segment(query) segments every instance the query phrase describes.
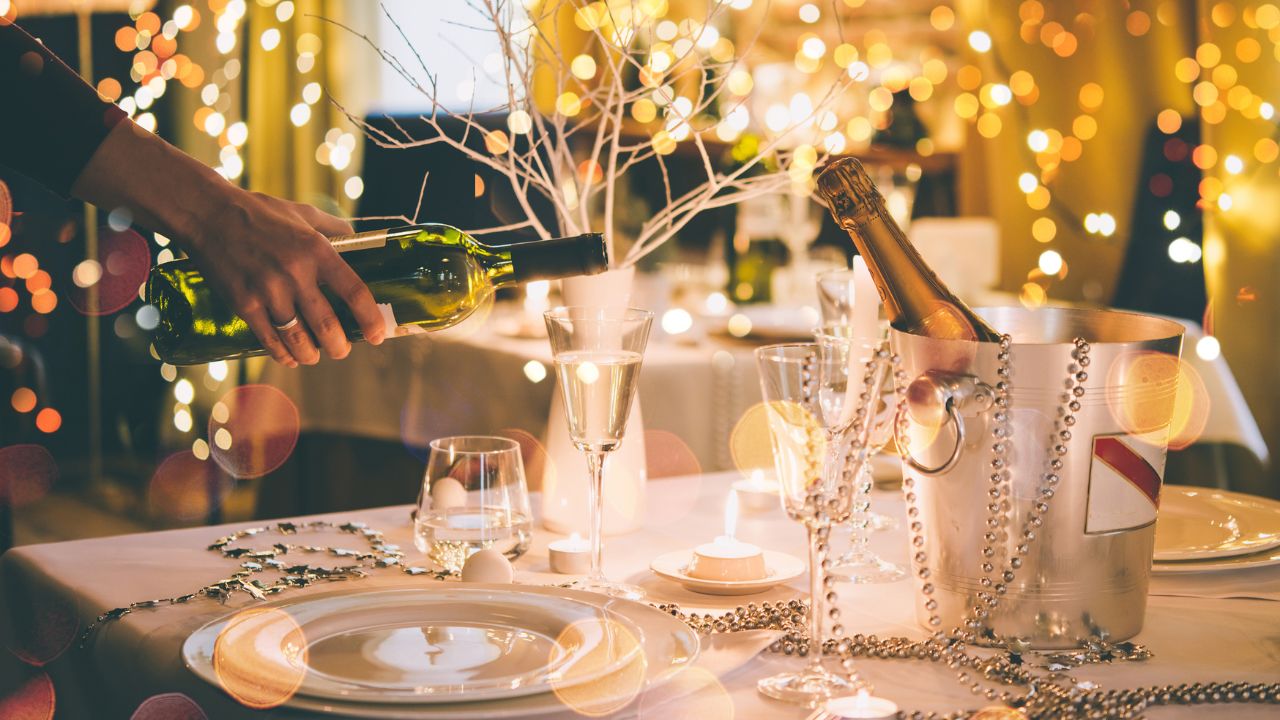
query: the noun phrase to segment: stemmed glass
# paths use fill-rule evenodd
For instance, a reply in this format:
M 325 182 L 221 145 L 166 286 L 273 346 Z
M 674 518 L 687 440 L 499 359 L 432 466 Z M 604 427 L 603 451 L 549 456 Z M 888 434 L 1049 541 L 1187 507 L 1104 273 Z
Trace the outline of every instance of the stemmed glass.
M 580 585 L 583 589 L 629 599 L 641 599 L 645 594 L 639 587 L 606 579 L 602 571 L 601 522 L 603 511 L 602 483 L 604 465 L 609 454 L 620 446 L 635 393 L 642 359 L 653 318 L 652 312 L 636 309 L 618 309 L 594 307 L 562 307 L 544 313 L 545 319 L 569 426 L 570 437 L 576 448 L 585 454 L 589 473 L 590 545 L 590 574 Z
M 755 351 L 769 426 L 774 459 L 785 510 L 792 519 L 803 523 L 807 531 L 810 584 L 809 642 L 808 665 L 798 672 L 788 672 L 760 680 L 756 688 L 769 697 L 814 707 L 829 697 L 854 692 L 858 687 L 848 679 L 828 671 L 823 664 L 825 597 L 835 578 L 825 577 L 821 563 L 832 525 L 849 517 L 852 491 L 832 462 L 839 446 L 828 432 L 820 405 L 818 377 L 818 345 L 810 342 L 764 346 Z
M 820 272 L 816 278 L 821 316 L 824 327 L 833 326 L 844 326 L 846 334 L 860 322 L 855 320 L 855 270 L 848 268 Z M 897 527 L 897 522 L 891 517 L 868 509 L 866 513 L 868 527 L 873 531 L 890 530 Z M 874 330 L 875 337 L 867 337 L 858 339 L 863 349 L 868 349 L 880 340 L 882 333 L 878 327 Z M 875 308 L 866 309 L 872 319 L 879 316 L 879 301 L 877 296 L 875 300 Z
M 867 422 L 872 424 L 868 452 L 875 452 L 886 442 L 891 433 L 893 420 L 892 403 L 881 403 L 879 388 L 867 389 L 863 384 L 866 365 L 880 344 L 878 338 L 854 338 L 849 324 L 823 325 L 817 329 L 819 401 L 825 424 L 834 436 L 841 436 L 851 423 L 855 407 L 861 407 L 860 399 L 869 400 L 872 404 L 868 409 Z M 868 543 L 874 516 L 870 509 L 870 494 L 873 484 L 869 462 L 853 463 L 842 456 L 833 460 L 836 464 L 835 470 L 845 475 L 852 474 L 853 498 L 849 523 L 852 529 L 849 549 L 834 562 L 834 568 L 847 581 L 863 584 L 893 582 L 906 577 L 906 570 L 881 558 L 869 548 Z

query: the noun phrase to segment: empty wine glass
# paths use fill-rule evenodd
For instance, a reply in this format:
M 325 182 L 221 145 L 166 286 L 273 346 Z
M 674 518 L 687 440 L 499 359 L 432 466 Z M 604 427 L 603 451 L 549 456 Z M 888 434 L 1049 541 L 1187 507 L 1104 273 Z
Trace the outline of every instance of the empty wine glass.
M 571 442 L 586 455 L 589 474 L 589 504 L 590 574 L 579 584 L 583 589 L 629 599 L 641 599 L 645 594 L 639 587 L 607 580 L 602 572 L 601 523 L 603 511 L 603 468 L 609 454 L 620 446 L 635 393 L 642 360 L 654 314 L 645 310 L 590 307 L 563 307 L 547 311 L 544 315 L 568 422 Z
M 867 363 L 873 356 L 881 342 L 878 338 L 853 337 L 849 324 L 823 326 L 815 331 L 818 348 L 818 375 L 820 406 L 824 416 L 824 424 L 838 436 L 852 423 L 854 410 L 862 405 L 860 396 L 866 392 L 870 403 L 868 422 L 873 423 L 869 452 L 880 449 L 891 435 L 893 418 L 892 403 L 882 403 L 878 388 L 868 392 L 864 384 Z M 855 463 L 849 458 L 839 458 L 840 472 L 849 476 L 853 489 L 853 502 L 849 520 L 852 532 L 849 549 L 834 562 L 834 570 L 852 583 L 876 583 L 891 582 L 905 578 L 906 572 L 902 567 L 882 559 L 870 549 L 868 544 L 874 514 L 870 511 L 870 496 L 873 483 L 869 462 Z
M 814 342 L 763 346 L 755 351 L 770 432 L 774 460 L 785 510 L 792 519 L 804 524 L 808 535 L 808 553 L 810 584 L 809 650 L 807 666 L 800 671 L 784 673 L 760 680 L 757 685 L 759 692 L 776 699 L 814 707 L 830 697 L 856 691 L 857 683 L 827 670 L 823 663 L 826 612 L 825 597 L 836 578 L 824 576 L 821 561 L 833 522 L 843 521 L 850 512 L 851 488 L 841 481 L 841 473 L 827 471 L 833 468 L 828 451 L 830 439 L 820 405 L 818 377 L 818 346 Z M 820 497 L 823 504 L 814 503 Z

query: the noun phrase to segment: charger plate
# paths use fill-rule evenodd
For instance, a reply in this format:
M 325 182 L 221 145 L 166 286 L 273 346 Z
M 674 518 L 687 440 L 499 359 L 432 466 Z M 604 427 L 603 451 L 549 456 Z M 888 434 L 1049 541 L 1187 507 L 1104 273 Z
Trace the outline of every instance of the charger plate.
M 581 706 L 612 708 L 611 704 L 625 705 L 639 690 L 666 680 L 693 662 L 698 652 L 698 638 L 683 623 L 645 605 L 572 590 L 526 586 L 468 584 L 328 593 L 258 606 L 207 625 L 189 636 L 182 653 L 191 671 L 249 706 L 281 706 L 350 717 L 424 719 L 525 717 L 563 711 Z M 423 628 L 419 618 L 434 628 L 448 628 L 449 637 Z M 224 652 L 227 647 L 251 648 L 250 653 Z
M 1259 497 L 1221 490 L 1172 485 L 1162 487 L 1156 530 L 1154 558 L 1155 562 L 1217 560 L 1230 557 L 1251 555 L 1280 546 L 1280 502 Z

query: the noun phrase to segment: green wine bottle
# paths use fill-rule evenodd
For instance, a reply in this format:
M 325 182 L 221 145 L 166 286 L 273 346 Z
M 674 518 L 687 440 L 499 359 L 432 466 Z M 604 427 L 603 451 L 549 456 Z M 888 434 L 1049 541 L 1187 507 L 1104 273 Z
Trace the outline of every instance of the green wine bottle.
M 594 274 L 607 270 L 607 249 L 600 233 L 506 245 L 488 245 L 455 228 L 437 224 L 424 224 L 331 238 L 334 247 L 368 285 L 389 328 L 389 337 L 446 328 L 461 322 L 482 305 L 497 288 L 531 280 Z M 250 328 L 210 286 L 189 259 L 181 259 L 152 268 L 146 289 L 147 301 L 159 310 L 160 320 L 153 334 L 153 344 L 159 359 L 179 366 L 266 354 Z M 325 291 L 350 340 L 363 340 L 363 335 L 345 303 Z

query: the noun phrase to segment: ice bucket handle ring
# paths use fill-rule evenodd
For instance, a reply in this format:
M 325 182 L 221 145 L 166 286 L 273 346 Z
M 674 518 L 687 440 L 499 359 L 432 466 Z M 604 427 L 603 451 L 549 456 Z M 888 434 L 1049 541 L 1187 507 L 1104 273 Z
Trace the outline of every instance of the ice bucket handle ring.
M 894 425 L 894 438 L 906 463 L 918 473 L 931 476 L 946 473 L 958 463 L 965 441 L 965 427 L 964 416 L 973 416 L 986 411 L 995 402 L 992 388 L 971 375 L 954 374 L 930 369 L 920 375 L 908 386 L 906 401 L 899 406 Z M 940 465 L 931 467 L 921 463 L 911 453 L 907 440 L 901 435 L 906 413 L 918 419 L 924 419 L 940 429 L 946 424 L 954 425 L 955 442 L 949 457 Z

